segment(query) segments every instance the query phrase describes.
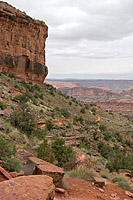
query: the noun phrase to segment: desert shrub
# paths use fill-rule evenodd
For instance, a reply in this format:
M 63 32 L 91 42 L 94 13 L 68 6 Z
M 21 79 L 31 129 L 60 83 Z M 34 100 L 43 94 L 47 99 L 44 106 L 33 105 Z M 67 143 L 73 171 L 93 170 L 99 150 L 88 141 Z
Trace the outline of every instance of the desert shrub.
M 19 160 L 16 158 L 5 158 L 3 161 L 3 166 L 9 171 L 13 171 L 20 172 L 21 168 L 22 168 L 22 164 L 21 164 L 20 160 Z
M 109 141 L 111 138 L 111 134 L 109 132 L 105 132 L 103 133 L 104 137 L 104 140 Z
M 89 120 L 85 120 L 86 125 L 96 125 L 97 127 L 98 123 L 99 122 Z
M 83 145 L 85 145 L 88 150 L 90 148 L 90 144 L 87 138 L 85 137 L 81 137 L 80 140 L 81 141 Z
M 41 87 L 38 85 L 36 84 L 32 86 L 32 90 L 34 91 L 35 90 L 39 92 L 41 91 Z
M 105 158 L 107 159 L 112 153 L 113 151 L 112 147 L 109 146 L 109 145 L 102 143 L 104 142 L 99 142 L 97 145 L 99 153 Z
M 38 99 L 39 97 L 39 93 L 36 92 L 34 95 L 34 98 Z
M 14 170 L 18 172 L 20 171 L 21 167 L 21 163 L 16 157 L 15 159 L 16 151 L 15 145 L 13 145 L 11 141 L 8 140 L 8 142 L 0 133 L 0 158 L 3 162 L 3 166 L 9 171 L 14 171 Z
M 73 120 L 74 125 L 76 122 L 82 123 L 81 124 L 83 125 L 84 124 L 84 120 L 82 116 L 75 116 Z
M 119 187 L 124 188 L 122 189 L 127 190 L 131 191 L 131 188 L 129 182 L 125 177 L 121 176 L 117 176 L 113 178 L 112 181 L 114 183 L 116 183 L 117 182 Z
M 91 107 L 96 106 L 96 104 L 91 103 L 90 105 Z
M 13 99 L 13 101 L 20 103 L 25 103 L 30 99 L 25 95 L 27 94 L 22 94 L 24 95 L 16 95 Z
M 96 108 L 94 106 L 91 110 L 94 116 L 95 114 L 96 116 Z
M 15 155 L 16 150 L 14 144 L 13 146 L 11 142 L 6 140 L 4 136 L 0 134 L 0 159 L 2 159 L 6 157 L 12 157 L 10 156 Z
M 131 148 L 133 148 L 133 142 L 131 140 L 127 140 L 126 138 L 125 144 L 126 144 Z
M 51 147 L 48 143 L 47 139 L 44 139 L 43 143 L 41 144 L 40 145 L 37 151 L 37 157 L 51 163 L 53 163 L 55 159 L 54 154 L 51 149 Z
M 11 115 L 10 120 L 12 125 L 17 128 L 22 132 L 26 134 L 28 136 L 32 135 L 32 133 L 33 135 L 36 128 L 34 118 L 34 116 L 28 112 L 24 111 L 23 112 L 21 111 L 16 112 L 16 111 Z
M 69 172 L 68 171 L 69 176 L 73 178 L 76 177 L 83 179 L 87 181 L 92 181 L 90 182 L 94 181 L 94 177 L 98 176 L 97 175 L 97 174 L 93 172 L 86 168 L 78 168 L 73 170 Z
M 125 190 L 131 191 L 132 190 L 130 184 L 126 182 L 122 181 L 118 183 L 118 186 Z
M 59 107 L 56 106 L 55 109 L 55 111 L 59 111 Z
M 101 175 L 102 178 L 109 179 L 110 177 L 108 173 L 103 172 Z
M 125 177 L 121 176 L 117 176 L 113 178 L 112 181 L 113 183 L 117 182 L 121 182 L 121 181 L 125 182 L 129 182 L 128 181 Z
M 110 171 L 110 172 L 114 171 L 118 171 L 120 169 L 128 169 L 132 171 L 133 173 L 133 157 L 129 156 L 126 152 L 122 152 L 118 149 L 115 149 L 112 153 L 112 154 L 109 158 L 108 156 L 108 161 L 106 165 L 106 166 Z
M 123 139 L 121 135 L 119 134 L 121 133 L 116 132 L 118 133 L 114 133 L 116 134 L 114 135 L 118 142 L 123 142 Z
M 49 120 L 47 121 L 46 122 L 46 128 L 50 131 L 53 127 L 53 125 L 51 121 Z
M 70 100 L 69 103 L 70 107 L 72 104 L 72 102 Z
M 58 162 L 58 166 L 63 167 L 65 163 L 66 164 L 68 162 L 70 161 L 68 160 L 74 156 L 74 153 L 71 146 L 67 146 L 65 145 L 65 141 L 63 139 L 56 137 L 55 137 L 52 142 L 52 152 L 54 153 L 55 157 L 55 158 Z
M 7 134 L 11 132 L 12 128 L 10 124 L 6 123 L 5 126 L 5 131 Z
M 106 126 L 104 125 L 100 125 L 99 128 L 101 131 L 102 132 L 106 130 Z
M 93 132 L 93 137 L 95 141 L 96 139 L 96 142 L 99 138 L 98 134 L 95 130 L 95 132 Z
M 66 137 L 66 133 L 65 132 L 61 132 L 60 135 L 60 136 L 65 137 Z
M 83 114 L 85 114 L 85 108 L 81 108 L 80 112 Z
M 2 101 L 0 101 L 0 109 L 3 110 L 6 108 L 6 104 Z
M 44 100 L 44 98 L 43 94 L 40 94 L 39 97 L 41 100 Z
M 37 127 L 33 130 L 33 134 L 38 138 L 41 139 L 45 138 L 43 137 L 46 136 L 46 130 L 42 130 L 41 128 Z
M 65 118 L 69 118 L 70 117 L 70 113 L 64 108 L 61 108 L 60 110 L 61 116 L 62 114 Z
M 87 104 L 85 104 L 85 109 L 89 109 L 89 105 Z

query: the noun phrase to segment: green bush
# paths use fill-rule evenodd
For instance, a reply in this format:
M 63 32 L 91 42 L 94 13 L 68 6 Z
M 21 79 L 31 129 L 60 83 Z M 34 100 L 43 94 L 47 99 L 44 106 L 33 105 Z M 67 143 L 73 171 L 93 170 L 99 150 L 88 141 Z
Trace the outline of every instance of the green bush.
M 124 190 L 128 190 L 131 191 L 131 188 L 129 182 L 125 177 L 121 176 L 117 176 L 113 178 L 112 181 L 114 183 L 118 182 L 118 186 L 124 189 Z
M 85 114 L 85 108 L 81 108 L 80 112 L 83 114 Z
M 81 124 L 83 125 L 84 124 L 84 120 L 82 116 L 75 116 L 73 120 L 74 125 L 76 122 L 82 123 Z
M 70 107 L 72 104 L 71 100 L 69 103 Z
M 106 166 L 110 171 L 110 172 L 114 171 L 118 171 L 120 169 L 128 169 L 132 171 L 133 173 L 133 157 L 132 157 L 125 152 L 122 152 L 118 149 L 119 150 L 115 149 L 112 153 L 112 154 L 109 158 L 108 156 L 108 161 L 106 165 Z
M 94 177 L 98 176 L 97 175 L 97 174 L 93 172 L 86 168 L 78 168 L 73 170 L 68 173 L 70 177 L 75 178 L 73 177 L 77 177 L 83 179 L 87 181 L 92 181 L 90 182 L 94 181 Z
M 101 131 L 102 132 L 106 130 L 106 126 L 104 125 L 100 125 L 99 128 Z
M 53 163 L 55 159 L 54 154 L 51 150 L 51 147 L 48 143 L 47 139 L 44 139 L 43 143 L 41 144 L 40 145 L 37 151 L 37 157 L 51 163 Z
M 93 137 L 95 141 L 96 139 L 96 142 L 99 138 L 98 134 L 95 130 L 95 132 L 93 132 Z
M 2 101 L 0 101 L 0 109 L 3 110 L 7 107 L 6 106 L 4 102 Z
M 15 159 L 16 150 L 15 145 L 13 145 L 11 141 L 8 140 L 8 142 L 0 133 L 0 158 L 3 162 L 3 166 L 9 171 L 15 171 L 19 172 L 21 168 L 21 163 L 16 157 Z
M 11 141 L 7 141 L 4 136 L 0 134 L 0 159 L 3 159 L 5 157 L 12 157 L 10 156 L 15 155 L 16 151 L 15 147 L 16 146 L 12 145 Z
M 20 160 L 19 160 L 16 158 L 5 158 L 3 161 L 3 166 L 7 169 L 5 170 L 12 171 L 20 172 L 21 168 L 22 168 L 22 164 L 21 164 Z
M 99 153 L 105 158 L 108 159 L 111 155 L 113 151 L 112 147 L 109 146 L 109 145 L 102 143 L 104 142 L 99 142 L 97 145 Z
M 94 116 L 95 114 L 96 116 L 96 108 L 94 106 L 91 110 Z
M 111 134 L 108 132 L 106 132 L 102 135 L 104 135 L 104 140 L 109 141 L 111 138 Z
M 24 95 L 16 95 L 13 99 L 13 101 L 20 103 L 25 103 L 30 99 L 25 95 L 27 94 L 22 94 Z
M 68 119 L 70 117 L 70 113 L 64 108 L 61 108 L 60 111 L 61 115 L 62 115 L 66 118 Z
M 68 160 L 74 156 L 74 153 L 71 146 L 67 146 L 65 145 L 65 141 L 63 139 L 56 137 L 55 137 L 52 142 L 52 152 L 54 153 L 55 157 L 55 158 L 58 162 L 58 165 L 59 167 L 63 167 L 65 163 L 66 164 L 68 162 L 70 161 Z
M 47 121 L 46 122 L 46 128 L 50 131 L 53 127 L 53 125 L 51 121 L 49 120 Z

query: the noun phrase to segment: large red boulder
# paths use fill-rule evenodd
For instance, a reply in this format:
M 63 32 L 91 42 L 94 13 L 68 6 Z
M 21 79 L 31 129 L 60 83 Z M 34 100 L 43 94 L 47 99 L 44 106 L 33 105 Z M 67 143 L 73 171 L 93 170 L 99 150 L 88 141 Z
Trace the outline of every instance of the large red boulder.
M 44 175 L 39 175 L 35 176 L 34 175 L 30 176 L 23 176 L 8 180 L 9 181 L 4 181 L 0 183 L 0 200 L 52 200 L 54 199 L 55 185 L 54 187 L 52 178 Z

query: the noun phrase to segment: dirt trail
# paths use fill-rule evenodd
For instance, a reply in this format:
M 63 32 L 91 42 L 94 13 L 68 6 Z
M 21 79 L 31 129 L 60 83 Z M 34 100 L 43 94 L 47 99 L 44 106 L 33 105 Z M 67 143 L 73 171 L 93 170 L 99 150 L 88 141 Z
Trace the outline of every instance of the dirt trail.
M 128 200 L 132 199 L 128 197 L 122 189 L 113 184 L 109 181 L 108 180 L 107 185 L 102 189 L 105 191 L 100 191 L 100 189 L 95 186 L 91 183 L 81 179 L 73 179 L 66 176 L 65 178 L 65 182 L 67 182 L 68 186 L 66 190 L 68 190 L 67 191 L 65 195 L 57 193 L 56 192 L 55 200 Z

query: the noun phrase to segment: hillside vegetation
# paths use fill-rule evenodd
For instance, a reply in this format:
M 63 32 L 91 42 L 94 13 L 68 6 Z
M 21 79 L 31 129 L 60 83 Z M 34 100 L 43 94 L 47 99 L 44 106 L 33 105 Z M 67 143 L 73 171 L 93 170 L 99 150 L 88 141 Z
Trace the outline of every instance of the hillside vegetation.
M 18 172 L 21 167 L 20 159 L 23 165 L 30 155 L 35 155 L 48 161 L 53 162 L 62 167 L 70 168 L 74 167 L 74 155 L 72 147 L 77 147 L 89 155 L 92 156 L 98 157 L 105 166 L 111 171 L 117 171 L 120 169 L 126 169 L 133 170 L 133 159 L 132 154 L 133 144 L 132 140 L 133 132 L 133 122 L 119 115 L 110 111 L 105 111 L 93 104 L 86 105 L 74 98 L 64 95 L 49 84 L 38 85 L 31 82 L 27 83 L 21 80 L 17 80 L 14 76 L 10 75 L 9 77 L 4 73 L 0 73 L 0 159 L 5 163 L 5 167 L 10 170 L 14 170 L 15 167 L 18 166 Z M 2 144 L 5 148 L 1 148 Z M 67 165 L 69 163 L 71 167 Z

